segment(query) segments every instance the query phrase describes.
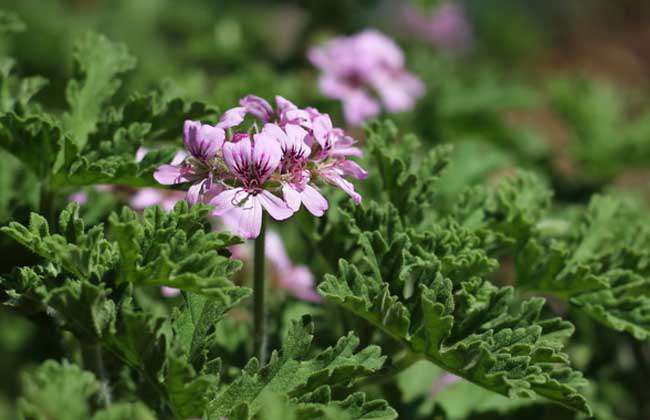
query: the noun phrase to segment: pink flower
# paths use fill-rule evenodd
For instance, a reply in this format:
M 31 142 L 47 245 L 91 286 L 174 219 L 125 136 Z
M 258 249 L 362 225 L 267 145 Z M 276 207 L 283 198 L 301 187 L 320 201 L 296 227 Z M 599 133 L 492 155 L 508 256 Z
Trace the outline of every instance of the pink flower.
M 298 266 L 294 265 L 287 253 L 281 238 L 274 230 L 268 230 L 265 245 L 265 255 L 266 259 L 269 264 L 269 270 L 273 284 L 285 290 L 298 299 L 314 302 L 321 302 L 321 297 L 315 292 L 315 283 L 313 275 L 307 267 L 300 265 Z M 246 243 L 231 247 L 232 257 L 243 260 L 244 262 L 252 263 L 253 254 L 251 244 Z M 222 220 L 226 228 L 232 230 L 237 228 L 238 224 L 238 219 L 226 215 Z
M 302 125 L 307 124 L 310 120 L 310 115 L 308 110 L 299 109 L 295 104 L 279 95 L 275 97 L 276 105 L 276 111 L 266 100 L 255 95 L 248 95 L 240 100 L 240 105 L 245 108 L 248 113 L 254 116 L 264 123 L 274 122 L 282 127 L 287 124 L 291 124 Z
M 266 238 L 265 249 L 265 254 L 267 259 L 271 264 L 274 270 L 274 277 L 279 285 L 294 296 L 300 299 L 313 302 L 321 302 L 321 297 L 315 291 L 313 274 L 304 266 L 294 266 L 290 260 L 280 236 L 273 231 L 269 231 Z
M 243 121 L 247 112 L 247 110 L 243 107 L 235 107 L 225 112 L 222 116 L 217 126 L 218 127 L 225 130 L 240 125 Z
M 223 128 L 216 126 L 205 125 L 200 122 L 187 120 L 184 125 L 184 143 L 187 151 L 195 158 L 206 162 L 214 158 L 225 141 L 225 132 Z
M 312 150 L 306 142 L 309 133 L 298 125 L 287 124 L 284 130 L 274 124 L 266 124 L 263 130 L 279 143 L 282 151 L 282 186 L 283 198 L 292 211 L 298 211 L 302 202 L 309 212 L 318 217 L 322 216 L 328 208 L 328 203 L 315 186 L 310 184 L 310 172 L 305 168 Z
M 177 191 L 154 188 L 140 188 L 133 194 L 129 200 L 129 204 L 136 210 L 141 211 L 151 206 L 160 205 L 165 211 L 170 212 L 178 202 L 184 199 L 185 194 L 181 192 Z
M 257 237 L 260 233 L 262 220 L 262 209 L 265 209 L 275 220 L 283 220 L 288 218 L 294 213 L 284 201 L 264 188 L 264 184 L 276 170 L 280 164 L 282 153 L 280 146 L 277 141 L 263 132 L 255 135 L 253 142 L 248 136 L 235 143 L 226 143 L 223 148 L 224 161 L 241 186 L 224 190 L 211 200 L 210 204 L 214 206 L 213 215 L 221 216 L 231 211 L 238 218 L 237 234 L 249 239 Z
M 154 174 L 154 178 L 162 185 L 173 185 L 185 183 L 193 183 L 187 193 L 187 200 L 192 206 L 200 201 L 201 195 L 212 188 L 212 175 L 214 168 L 214 158 L 220 153 L 226 137 L 225 129 L 240 123 L 243 119 L 244 108 L 237 108 L 222 115 L 221 122 L 215 126 L 205 125 L 199 122 L 187 120 L 184 125 L 184 144 L 190 156 L 177 155 L 171 164 L 160 166 Z
M 187 121 L 184 128 L 184 142 L 189 155 L 159 167 L 154 178 L 164 185 L 191 183 L 187 196 L 188 203 L 207 202 L 214 206 L 213 215 L 230 217 L 236 220 L 234 231 L 246 238 L 252 239 L 259 236 L 264 209 L 276 220 L 286 220 L 303 205 L 315 216 L 322 216 L 330 205 L 320 191 L 317 183 L 324 182 L 337 186 L 352 196 L 357 203 L 362 200 L 346 177 L 364 179 L 367 173 L 349 158 L 362 156 L 361 150 L 354 146 L 355 141 L 341 129 L 333 126 L 331 119 L 314 108 L 300 108 L 285 98 L 276 95 L 274 107 L 262 98 L 250 94 L 240 101 L 240 106 L 227 111 L 216 126 L 205 125 L 199 122 Z M 246 130 L 229 130 L 245 121 L 246 114 L 255 117 L 262 125 L 262 130 L 255 122 Z M 145 191 L 141 200 L 153 199 L 154 191 Z
M 430 396 L 434 397 L 446 389 L 453 385 L 462 380 L 463 379 L 459 377 L 450 373 L 443 373 L 435 380 L 430 391 Z
M 413 108 L 416 100 L 424 94 L 424 86 L 418 78 L 405 70 L 405 61 L 402 51 L 394 41 L 375 30 L 366 30 L 356 35 L 345 37 L 337 37 L 321 47 L 312 48 L 308 55 L 311 62 L 323 72 L 319 82 L 321 90 L 326 96 L 343 101 L 344 114 L 347 122 L 353 125 L 359 125 L 366 120 L 379 114 L 382 103 L 389 112 L 402 112 Z M 379 98 L 372 96 L 373 91 L 377 93 Z
M 85 191 L 78 191 L 69 195 L 67 198 L 68 201 L 75 202 L 79 204 L 80 205 L 85 205 L 88 201 L 88 193 Z
M 432 9 L 429 16 L 423 16 L 419 11 L 412 7 L 407 7 L 404 11 L 404 23 L 411 30 L 438 47 L 452 51 L 462 51 L 468 48 L 472 42 L 472 30 L 470 24 L 467 20 L 464 9 L 461 5 L 454 2 L 449 2 Z
M 274 115 L 274 111 L 270 104 L 266 100 L 255 95 L 248 95 L 240 100 L 240 104 L 247 112 L 263 122 L 270 122 Z
M 165 286 L 161 286 L 161 293 L 164 297 L 169 298 L 177 297 L 181 294 L 181 290 L 179 289 Z
M 329 157 L 342 158 L 346 158 L 350 156 L 362 157 L 362 153 L 360 149 L 354 146 L 355 140 L 348 136 L 339 128 L 334 128 L 328 115 L 322 114 L 315 117 L 312 124 L 313 128 L 313 136 L 320 146 L 321 150 L 319 156 L 321 160 Z

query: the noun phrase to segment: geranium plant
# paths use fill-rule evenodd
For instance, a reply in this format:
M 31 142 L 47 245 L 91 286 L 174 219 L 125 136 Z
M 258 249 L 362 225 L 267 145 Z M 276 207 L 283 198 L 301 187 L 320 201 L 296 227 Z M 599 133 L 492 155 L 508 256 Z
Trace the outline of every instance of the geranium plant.
M 35 330 L 49 347 L 20 369 L 18 392 L 6 413 L 19 419 L 229 419 L 455 419 L 532 411 L 569 418 L 605 417 L 614 411 L 599 397 L 609 395 L 599 376 L 617 370 L 593 371 L 601 359 L 587 359 L 588 340 L 601 333 L 623 338 L 633 353 L 622 355 L 620 363 L 646 363 L 645 343 L 650 336 L 650 229 L 645 204 L 629 195 L 588 193 L 585 202 L 567 204 L 556 171 L 546 167 L 548 150 L 524 144 L 502 115 L 473 94 L 504 105 L 513 97 L 529 99 L 526 89 L 504 88 L 490 75 L 461 75 L 421 56 L 419 62 L 439 73 L 417 76 L 397 42 L 373 29 L 307 47 L 303 59 L 313 88 L 309 94 L 257 93 L 254 84 L 220 109 L 209 101 L 189 101 L 168 85 L 136 94 L 125 79 L 137 63 L 124 45 L 92 32 L 75 42 L 72 78 L 66 82 L 64 110 L 40 99 L 47 82 L 8 58 L 0 60 L 0 262 L 0 297 L 15 331 Z M 588 126 L 596 133 L 601 124 L 581 115 L 558 81 L 550 93 L 577 128 Z M 603 175 L 588 158 L 582 180 L 594 188 L 620 167 L 614 160 Z M 0 14 L 0 29 L 7 34 L 26 29 L 15 14 Z M 450 138 L 450 146 L 426 137 L 433 132 Z M 430 95 L 431 79 L 450 71 Z M 0 340 L 11 342 L 5 335 L 4 318 L 0 317 Z M 463 19 L 464 41 L 470 32 Z M 616 123 L 625 118 L 616 110 Z M 481 143 L 471 136 L 482 132 Z

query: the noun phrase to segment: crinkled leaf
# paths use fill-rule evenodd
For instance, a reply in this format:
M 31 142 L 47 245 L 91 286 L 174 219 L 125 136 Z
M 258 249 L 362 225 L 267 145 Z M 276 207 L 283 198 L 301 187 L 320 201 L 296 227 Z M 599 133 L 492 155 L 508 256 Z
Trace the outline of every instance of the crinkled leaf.
M 153 285 L 173 287 L 211 296 L 227 302 L 238 301 L 249 294 L 248 289 L 237 287 L 229 279 L 241 266 L 241 262 L 229 258 L 230 254 L 227 247 L 242 242 L 239 238 L 226 233 L 206 232 L 209 228 L 206 219 L 209 208 L 205 206 L 195 206 L 191 208 L 184 201 L 177 204 L 172 212 L 166 213 L 159 207 L 148 208 L 142 217 L 126 207 L 120 214 L 113 214 L 110 218 L 111 238 L 115 240 L 120 251 L 121 257 L 117 281 L 133 283 L 137 285 Z
M 650 337 L 650 259 L 650 229 L 644 208 L 632 201 L 603 196 L 595 196 L 576 222 L 564 224 L 565 233 L 560 237 L 531 239 L 519 253 L 516 258 L 517 283 L 520 287 L 554 295 L 568 300 L 577 308 L 598 321 L 614 329 L 631 333 L 638 339 L 644 340 Z
M 6 58 L 0 57 L 0 113 L 5 113 L 13 111 L 19 114 L 23 114 L 30 110 L 28 104 L 33 96 L 39 92 L 47 83 L 46 79 L 39 77 L 18 78 L 11 74 L 15 63 L 11 58 Z
M 11 112 L 0 115 L 0 146 L 19 159 L 40 179 L 48 179 L 52 173 L 59 153 L 62 149 L 65 138 L 60 128 L 49 118 L 43 115 L 35 115 L 22 117 Z
M 99 391 L 99 384 L 92 373 L 83 371 L 77 366 L 66 362 L 60 363 L 53 361 L 47 361 L 35 370 L 22 376 L 22 395 L 18 402 L 18 409 L 21 420 L 44 420 L 60 418 L 64 413 L 66 419 L 73 420 L 86 420 L 91 418 L 89 399 Z
M 376 221 L 382 220 L 381 213 L 391 212 L 390 206 L 371 205 L 367 212 L 356 212 L 351 232 L 362 242 L 368 237 L 382 238 L 386 246 L 365 249 L 366 254 L 361 261 L 340 261 L 339 276 L 328 275 L 318 288 L 321 294 L 365 319 L 411 349 L 447 370 L 488 389 L 512 397 L 530 397 L 540 395 L 576 410 L 589 411 L 586 401 L 577 390 L 584 382 L 580 374 L 568 367 L 568 358 L 562 351 L 561 341 L 573 332 L 572 324 L 558 319 L 541 319 L 542 299 L 533 299 L 517 304 L 512 288 L 499 288 L 481 278 L 495 267 L 479 246 L 480 241 L 465 229 L 457 226 L 455 234 L 444 229 L 418 232 L 388 230 Z M 381 250 L 401 243 L 402 260 L 397 260 L 391 255 L 388 261 Z M 393 266 L 389 277 L 382 274 L 383 265 Z M 464 235 L 467 239 L 453 239 L 457 235 Z
M 135 67 L 135 58 L 129 54 L 125 45 L 114 43 L 103 36 L 89 32 L 80 42 L 76 44 L 74 53 L 76 78 L 69 82 L 66 92 L 66 97 L 70 107 L 70 112 L 64 115 L 64 125 L 76 145 L 82 149 L 86 143 L 88 135 L 94 131 L 104 105 L 114 94 L 121 84 L 117 76 Z
M 32 213 L 28 227 L 14 221 L 0 230 L 43 258 L 60 266 L 68 272 L 80 279 L 87 279 L 97 282 L 118 263 L 117 246 L 105 239 L 102 225 L 98 225 L 86 231 L 83 220 L 79 217 L 79 204 L 71 203 L 60 215 L 58 233 L 51 233 L 47 221 L 40 215 Z
M 92 420 L 155 420 L 158 418 L 143 404 L 138 402 L 132 403 L 121 402 L 113 404 L 109 407 L 99 411 L 92 417 Z
M 378 189 L 381 193 L 386 195 L 388 199 L 397 209 L 402 218 L 410 217 L 414 223 L 421 221 L 424 214 L 433 200 L 433 188 L 440 174 L 448 164 L 448 156 L 451 149 L 447 147 L 434 148 L 429 154 L 425 154 L 420 160 L 399 151 L 400 140 L 397 129 L 391 121 L 373 124 L 367 128 L 367 135 L 369 146 L 369 153 L 376 168 L 370 175 L 377 178 L 379 182 Z M 407 138 L 401 142 L 411 141 Z
M 144 159 L 137 162 L 135 156 L 138 149 L 155 141 L 175 139 L 180 137 L 182 124 L 185 119 L 204 119 L 214 114 L 214 110 L 199 102 L 188 102 L 178 98 L 167 98 L 155 92 L 147 95 L 133 94 L 122 106 L 109 110 L 103 114 L 95 132 L 91 133 L 85 148 L 81 148 L 75 142 L 69 141 L 65 143 L 64 152 L 65 157 L 63 166 L 57 173 L 53 183 L 57 185 L 72 185 L 115 184 L 135 186 L 147 186 L 158 185 L 153 178 L 153 174 L 157 167 L 171 161 L 178 148 L 169 146 L 161 147 L 156 146 L 145 155 Z
M 490 251 L 495 251 L 523 243 L 532 236 L 537 225 L 550 206 L 552 193 L 542 180 L 537 176 L 531 173 L 522 171 L 513 176 L 506 177 L 495 187 L 479 186 L 470 188 L 463 192 L 451 213 L 455 219 L 485 238 L 486 245 Z
M 273 352 L 268 365 L 261 367 L 256 359 L 252 359 L 233 383 L 222 389 L 208 405 L 208 418 L 217 419 L 224 417 L 239 419 L 249 419 L 262 410 L 265 400 L 271 395 L 286 395 L 292 403 L 300 403 L 319 396 L 328 396 L 332 386 L 346 387 L 355 381 L 381 368 L 384 361 L 377 346 L 371 346 L 356 352 L 360 340 L 351 334 L 340 339 L 336 345 L 325 350 L 312 357 L 308 356 L 312 338 L 312 327 L 310 318 L 306 317 L 299 321 L 295 321 L 289 330 L 280 352 Z

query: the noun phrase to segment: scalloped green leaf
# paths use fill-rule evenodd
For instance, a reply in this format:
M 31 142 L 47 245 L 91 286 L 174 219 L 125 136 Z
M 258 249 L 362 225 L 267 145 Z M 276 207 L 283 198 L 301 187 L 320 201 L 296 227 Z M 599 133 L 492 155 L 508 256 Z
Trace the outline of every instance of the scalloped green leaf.
M 457 226 L 455 235 L 444 229 L 419 232 L 386 230 L 385 225 L 374 223 L 382 219 L 381 214 L 391 213 L 390 204 L 382 206 L 372 204 L 366 212 L 356 211 L 350 231 L 362 243 L 369 236 L 381 238 L 387 247 L 364 248 L 365 254 L 361 259 L 341 260 L 337 277 L 328 274 L 318 290 L 324 297 L 355 313 L 403 344 L 412 351 L 451 372 L 483 387 L 510 397 L 527 397 L 542 396 L 578 411 L 590 412 L 585 399 L 577 390 L 586 383 L 580 373 L 568 367 L 568 357 L 562 351 L 562 340 L 571 335 L 574 326 L 558 318 L 541 319 L 542 299 L 532 299 L 517 304 L 512 288 L 500 288 L 481 278 L 495 268 L 480 246 L 481 242 L 468 231 Z M 382 250 L 399 243 L 403 257 L 400 264 L 395 265 L 393 255 L 388 260 Z M 386 278 L 382 273 L 384 263 L 393 266 Z M 464 235 L 471 240 L 457 240 L 455 246 L 453 236 Z M 476 252 L 476 260 L 466 257 Z
M 66 90 L 66 97 L 71 110 L 63 116 L 64 125 L 76 145 L 81 149 L 85 146 L 89 134 L 94 131 L 99 120 L 104 105 L 115 93 L 122 83 L 117 76 L 135 67 L 135 58 L 129 54 L 125 45 L 112 42 L 102 35 L 89 33 L 75 45 L 74 55 L 75 73 L 77 78 L 70 81 Z
M 309 351 L 313 337 L 312 332 L 313 326 L 309 317 L 305 317 L 300 321 L 294 321 L 286 335 L 281 352 L 274 351 L 267 366 L 260 367 L 257 359 L 251 359 L 238 377 L 229 385 L 220 390 L 207 407 L 208 419 L 218 419 L 222 417 L 237 419 L 250 419 L 263 409 L 268 398 L 277 395 L 286 396 L 291 404 L 303 403 L 305 399 L 330 395 L 330 387 L 346 388 L 357 380 L 376 371 L 381 368 L 385 360 L 378 347 L 373 346 L 357 351 L 359 340 L 352 334 L 341 338 L 335 345 L 311 357 Z

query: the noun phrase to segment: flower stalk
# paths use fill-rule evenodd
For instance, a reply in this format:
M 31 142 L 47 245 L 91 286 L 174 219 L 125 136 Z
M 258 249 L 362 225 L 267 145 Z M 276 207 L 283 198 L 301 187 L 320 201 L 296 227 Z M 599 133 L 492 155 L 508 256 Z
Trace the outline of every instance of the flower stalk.
M 111 388 L 107 373 L 105 368 L 101 346 L 98 342 L 88 343 L 81 342 L 81 353 L 84 367 L 88 370 L 92 371 L 100 382 L 100 387 L 99 394 L 100 402 L 103 407 L 107 407 L 111 405 L 112 401 Z
M 254 322 L 254 353 L 262 366 L 266 361 L 266 337 L 265 324 L 266 320 L 265 305 L 265 290 L 266 286 L 265 277 L 265 246 L 266 218 L 263 214 L 262 219 L 262 224 L 259 236 L 255 239 L 254 252 L 254 276 L 253 280 Z

